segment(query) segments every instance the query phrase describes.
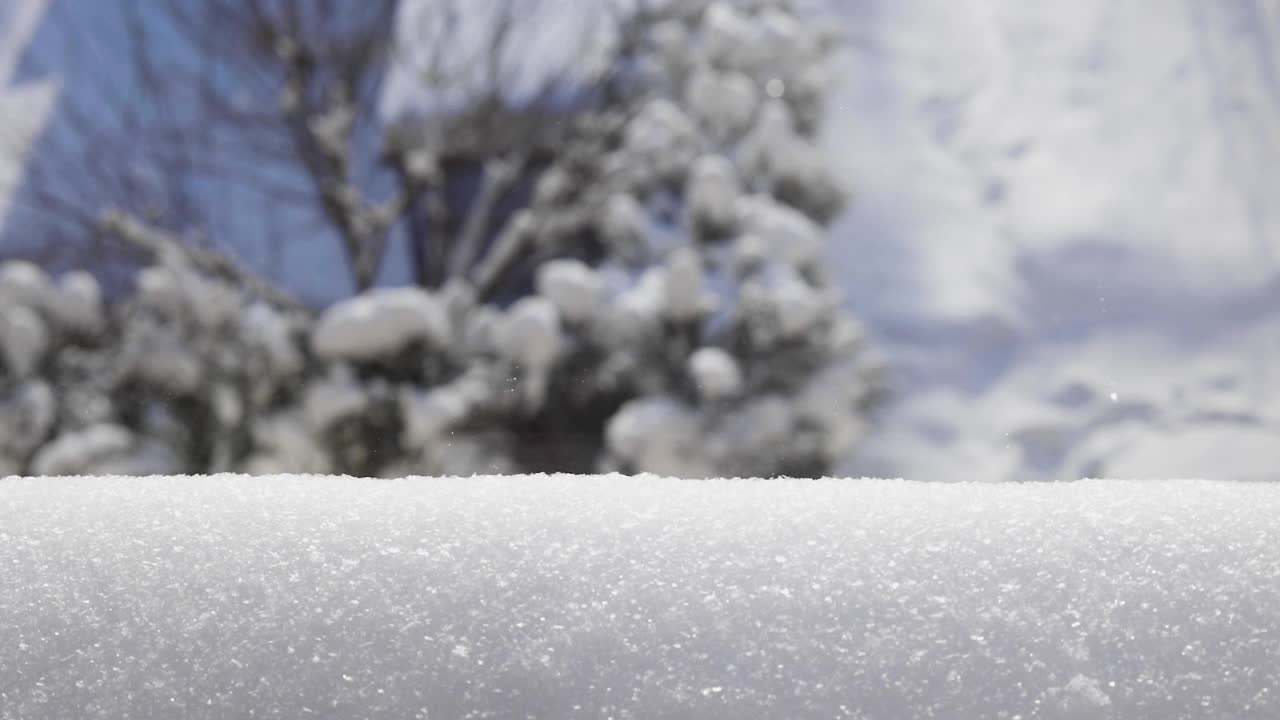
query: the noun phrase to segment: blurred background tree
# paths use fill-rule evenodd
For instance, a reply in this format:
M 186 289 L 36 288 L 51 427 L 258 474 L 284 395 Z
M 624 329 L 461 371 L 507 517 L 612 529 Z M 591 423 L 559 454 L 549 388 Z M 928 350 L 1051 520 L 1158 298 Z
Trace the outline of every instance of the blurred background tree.
M 846 200 L 815 143 L 840 37 L 831 23 L 787 0 L 663 0 L 583 8 L 555 2 L 473 1 L 213 0 L 201 3 L 122 0 L 108 5 L 130 58 L 85 93 L 73 92 L 30 166 L 10 228 L 41 263 L 11 261 L 0 269 L 0 348 L 4 353 L 1 473 L 299 471 L 377 474 L 622 470 L 690 475 L 823 475 L 855 449 L 876 394 L 875 364 L 824 271 L 824 229 Z M 111 35 L 63 4 L 53 10 L 71 53 Z M 295 259 L 315 256 L 327 307 L 306 288 L 298 301 Z
M 377 154 L 382 129 L 376 114 L 380 83 L 387 65 L 396 4 L 394 0 L 364 2 L 227 0 L 194 3 L 181 0 L 112 0 L 98 4 L 54 3 L 25 71 L 34 75 L 62 74 L 66 89 L 53 122 L 32 156 L 6 234 L 6 247 L 18 246 L 56 268 L 91 263 L 119 289 L 143 257 L 96 227 L 103 208 L 117 208 L 193 243 L 231 255 L 282 284 L 297 284 L 286 267 L 325 265 L 324 276 L 350 290 L 367 288 L 395 220 L 357 220 L 391 213 L 396 180 Z M 311 303 L 334 298 L 303 287 Z

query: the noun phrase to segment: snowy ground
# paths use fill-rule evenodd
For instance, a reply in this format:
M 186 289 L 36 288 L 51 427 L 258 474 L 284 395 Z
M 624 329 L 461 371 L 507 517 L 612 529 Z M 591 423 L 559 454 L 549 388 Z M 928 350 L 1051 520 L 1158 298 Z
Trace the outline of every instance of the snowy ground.
M 0 480 L 0 718 L 237 717 L 423 718 L 916 718 L 1259 719 L 1280 717 L 1280 485 L 1201 482 L 929 485 L 894 481 L 678 481 L 654 479 L 547 477 L 388 481 L 317 477 L 222 478 Z
M 856 42 L 833 115 L 830 145 L 860 197 L 838 231 L 832 257 L 841 267 L 850 305 L 863 316 L 898 370 L 899 399 L 854 472 L 925 478 L 1039 479 L 1087 476 L 1277 478 L 1280 454 L 1280 213 L 1271 189 L 1280 185 L 1280 6 L 1271 0 L 1027 3 L 1020 0 L 853 0 L 841 4 Z

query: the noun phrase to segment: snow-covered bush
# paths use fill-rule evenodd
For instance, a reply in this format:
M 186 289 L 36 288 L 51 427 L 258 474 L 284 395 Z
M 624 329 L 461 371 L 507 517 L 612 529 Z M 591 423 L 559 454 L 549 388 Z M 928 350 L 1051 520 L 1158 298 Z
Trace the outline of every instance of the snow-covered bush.
M 54 282 L 35 266 L 11 262 L 0 268 L 0 353 L 4 360 L 0 472 L 322 472 L 383 475 L 555 470 L 653 471 L 671 475 L 821 475 L 854 450 L 875 390 L 874 369 L 857 323 L 842 310 L 824 272 L 824 226 L 845 200 L 814 143 L 833 43 L 824 21 L 784 0 L 662 2 L 621 22 L 615 65 L 633 67 L 558 116 L 556 143 L 536 160 L 487 157 L 469 216 L 452 231 L 445 278 L 435 286 L 368 290 L 313 315 L 286 309 L 243 277 L 214 271 L 117 217 L 116 230 L 142 238 L 157 260 L 138 274 L 131 293 L 107 306 L 91 276 L 74 272 Z M 435 160 L 449 135 L 425 131 L 389 145 L 391 160 L 424 183 L 447 171 Z M 507 186 L 527 180 L 523 204 L 504 215 L 490 211 Z
M 823 272 L 823 224 L 838 211 L 845 197 L 814 143 L 833 43 L 823 19 L 797 11 L 792 2 L 748 2 L 673 3 L 650 32 L 651 86 L 606 158 L 608 207 L 639 208 L 647 230 L 648 267 L 638 273 L 604 262 L 601 270 L 623 279 L 604 313 L 603 363 L 633 395 L 607 423 L 605 469 L 644 470 L 674 474 L 819 474 L 850 452 L 863 432 L 865 414 L 874 394 L 874 364 L 863 349 L 860 328 L 842 309 Z
M 0 307 L 0 344 L 5 362 L 0 374 L 5 400 L 0 406 L 0 421 L 8 427 L 0 452 L 0 464 L 5 470 L 50 474 L 117 471 L 143 474 L 233 469 L 244 454 L 251 419 L 274 404 L 293 401 L 284 388 L 297 385 L 305 368 L 304 348 L 294 341 L 289 320 L 242 289 L 199 271 L 174 256 L 139 271 L 132 293 L 107 307 L 96 281 L 86 272 L 70 272 L 55 284 L 36 267 L 20 261 L 0 265 L 0 289 L 6 300 Z

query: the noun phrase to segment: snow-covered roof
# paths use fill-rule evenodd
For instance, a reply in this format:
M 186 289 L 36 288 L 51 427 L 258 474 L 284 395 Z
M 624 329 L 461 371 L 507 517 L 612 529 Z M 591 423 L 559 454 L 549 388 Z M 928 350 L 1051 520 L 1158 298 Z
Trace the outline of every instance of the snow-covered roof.
M 532 477 L 377 480 L 308 476 L 262 478 L 218 477 L 5 479 L 0 490 L 0 718 L 232 717 L 491 718 L 1034 718 L 1246 720 L 1280 717 L 1280 542 L 1280 485 L 1195 482 L 946 485 L 887 481 L 679 481 L 651 477 Z

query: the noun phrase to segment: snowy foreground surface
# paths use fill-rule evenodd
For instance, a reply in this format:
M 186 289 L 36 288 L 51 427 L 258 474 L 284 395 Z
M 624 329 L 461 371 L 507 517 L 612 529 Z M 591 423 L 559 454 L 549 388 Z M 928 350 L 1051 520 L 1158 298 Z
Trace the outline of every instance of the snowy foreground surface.
M 464 718 L 1277 718 L 1280 703 L 1280 485 L 1191 482 L 1088 482 L 1054 485 L 933 485 L 888 481 L 712 481 L 563 477 L 382 481 L 319 477 L 222 478 L 8 479 L 0 481 L 0 718 Z

